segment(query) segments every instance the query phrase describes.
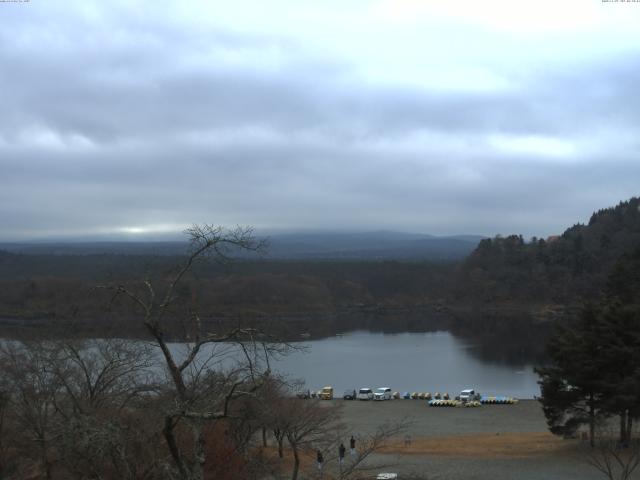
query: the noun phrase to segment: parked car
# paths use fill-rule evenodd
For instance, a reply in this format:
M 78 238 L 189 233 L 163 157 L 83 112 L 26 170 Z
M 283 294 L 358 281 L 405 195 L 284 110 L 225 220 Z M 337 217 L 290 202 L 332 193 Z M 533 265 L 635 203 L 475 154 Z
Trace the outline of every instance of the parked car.
M 331 386 L 324 386 L 320 392 L 319 397 L 323 400 L 332 400 L 333 398 L 333 387 Z
M 462 390 L 459 396 L 459 400 L 463 402 L 472 401 L 479 401 L 481 397 L 479 393 L 476 393 L 474 389 L 465 389 L 463 390 Z
M 310 390 L 302 390 L 298 392 L 297 391 L 296 397 L 302 399 L 310 399 L 312 395 Z
M 381 387 L 377 389 L 377 390 L 374 394 L 373 400 L 379 400 L 377 401 L 386 400 L 391 400 L 392 396 L 392 393 L 391 388 L 387 387 Z
M 343 399 L 346 400 L 355 400 L 356 398 L 356 391 L 353 389 L 349 390 L 346 390 L 343 395 Z
M 373 392 L 371 388 L 360 388 L 357 395 L 357 399 L 360 400 L 372 400 L 374 395 L 373 396 Z

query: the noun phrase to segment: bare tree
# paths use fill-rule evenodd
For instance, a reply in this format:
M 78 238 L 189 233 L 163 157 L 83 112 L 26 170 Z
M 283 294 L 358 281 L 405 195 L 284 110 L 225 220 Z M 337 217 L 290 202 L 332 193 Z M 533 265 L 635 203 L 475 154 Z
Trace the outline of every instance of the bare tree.
M 142 343 L 115 339 L 81 341 L 63 340 L 45 344 L 49 368 L 57 377 L 62 387 L 60 398 L 56 400 L 56 410 L 60 418 L 56 446 L 60 460 L 65 466 L 69 475 L 84 479 L 89 473 L 95 478 L 115 477 L 130 480 L 157 477 L 162 457 L 157 448 L 160 431 L 148 407 L 155 401 L 155 395 L 151 395 L 157 382 L 151 370 L 154 355 L 148 346 Z
M 0 367 L 8 394 L 6 398 L 10 405 L 11 413 L 18 429 L 23 433 L 15 441 L 23 439 L 28 444 L 24 451 L 27 457 L 31 457 L 39 464 L 45 478 L 51 479 L 53 466 L 55 461 L 51 454 L 51 447 L 57 435 L 55 422 L 56 408 L 56 398 L 61 388 L 59 380 L 49 369 L 47 359 L 42 350 L 33 344 L 25 344 L 19 345 L 13 342 L 4 344 L 1 350 Z
M 586 461 L 606 478 L 610 480 L 627 480 L 631 479 L 634 472 L 640 464 L 640 443 L 637 441 L 632 441 L 629 447 L 623 447 L 621 443 L 612 437 L 601 437 L 596 443 L 586 454 Z
M 191 252 L 186 261 L 160 289 L 164 293 L 156 297 L 156 288 L 148 281 L 142 282 L 142 289 L 127 285 L 104 286 L 113 293 L 112 302 L 121 297 L 129 298 L 141 313 L 141 323 L 152 338 L 151 343 L 116 340 L 66 340 L 4 343 L 0 352 L 0 393 L 0 451 L 5 445 L 2 438 L 8 417 L 19 433 L 11 446 L 37 462 L 43 477 L 112 478 L 138 479 L 166 477 L 193 480 L 202 479 L 206 457 L 205 440 L 217 441 L 209 426 L 217 420 L 223 420 L 224 434 L 234 437 L 230 443 L 236 451 L 244 454 L 258 425 L 256 412 L 249 412 L 250 402 L 237 401 L 251 398 L 271 379 L 270 358 L 285 352 L 288 347 L 254 328 L 238 326 L 223 333 L 205 331 L 195 307 L 179 301 L 180 284 L 199 260 L 210 255 L 217 261 L 226 261 L 236 250 L 260 250 L 263 243 L 254 240 L 251 229 L 240 228 L 230 231 L 206 225 L 193 227 L 187 231 L 191 240 Z M 182 350 L 168 343 L 177 323 L 189 341 Z M 157 368 L 157 359 L 162 359 L 166 378 L 156 378 L 149 367 Z M 166 447 L 160 452 L 160 438 Z M 177 317 L 177 308 L 186 308 Z
M 319 400 L 301 400 L 294 398 L 284 398 L 280 404 L 281 418 L 282 423 L 280 427 L 284 433 L 291 448 L 294 460 L 291 479 L 296 480 L 299 474 L 302 452 L 310 452 L 318 448 L 323 448 L 330 442 L 331 436 L 340 419 L 340 407 L 335 405 L 327 406 L 321 405 Z
M 42 343 L 40 347 L 45 350 L 49 370 L 57 377 L 65 393 L 66 405 L 57 405 L 63 415 L 70 415 L 74 413 L 87 414 L 105 407 L 120 410 L 128 406 L 135 397 L 152 388 L 155 383 L 152 368 L 154 356 L 149 346 L 144 343 L 118 339 L 95 339 L 91 340 L 64 340 Z
M 283 379 L 276 377 L 271 377 L 264 385 L 256 399 L 257 411 L 262 433 L 262 443 L 263 447 L 267 447 L 266 435 L 267 429 L 272 433 L 277 445 L 279 459 L 284 458 L 284 443 L 286 435 L 286 428 L 288 421 L 288 414 L 287 407 L 290 399 L 287 390 L 288 384 Z
M 149 437 L 154 435 L 151 423 L 139 421 L 147 411 L 140 408 L 140 397 L 150 384 L 146 370 L 150 364 L 150 352 L 143 347 L 119 340 L 51 340 L 38 342 L 12 342 L 5 344 L 0 352 L 0 363 L 7 407 L 13 420 L 20 428 L 12 442 L 12 449 L 25 459 L 34 451 L 39 452 L 38 459 L 44 477 L 109 478 L 109 475 L 129 479 L 145 478 L 144 472 L 155 460 L 140 462 L 143 458 L 148 459 L 156 442 L 149 442 Z
M 199 260 L 211 255 L 216 261 L 226 261 L 237 251 L 260 251 L 265 245 L 254 237 L 252 229 L 239 227 L 231 231 L 210 225 L 194 225 L 185 232 L 191 240 L 191 252 L 186 261 L 170 279 L 159 296 L 150 281 L 144 281 L 144 292 L 122 285 L 107 287 L 114 291 L 114 299 L 122 296 L 131 300 L 141 313 L 144 327 L 160 350 L 169 380 L 165 394 L 168 399 L 165 404 L 163 433 L 176 469 L 177 476 L 186 480 L 202 480 L 206 457 L 204 427 L 208 422 L 235 417 L 231 404 L 237 399 L 254 394 L 270 375 L 269 358 L 282 352 L 283 346 L 254 328 L 238 327 L 224 333 L 205 332 L 196 307 L 183 312 L 175 312 L 178 287 Z M 179 353 L 172 349 L 168 343 L 169 325 L 172 316 L 177 316 L 190 343 Z M 191 442 L 180 440 L 179 431 L 184 428 L 191 433 Z M 229 343 L 236 348 L 227 350 Z

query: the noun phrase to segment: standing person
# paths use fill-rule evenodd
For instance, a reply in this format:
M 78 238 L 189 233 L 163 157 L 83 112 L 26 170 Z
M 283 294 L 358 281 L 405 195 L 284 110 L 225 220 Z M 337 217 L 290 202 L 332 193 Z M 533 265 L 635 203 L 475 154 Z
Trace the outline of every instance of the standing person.
M 324 460 L 322 452 L 319 450 L 317 450 L 317 467 L 319 472 L 322 473 L 323 462 Z
M 343 443 L 341 443 L 339 447 L 339 462 L 341 466 L 343 462 L 346 450 L 346 449 Z
M 356 441 L 353 435 L 352 435 L 350 439 L 350 455 L 353 456 L 356 454 L 356 450 L 355 445 L 356 445 Z

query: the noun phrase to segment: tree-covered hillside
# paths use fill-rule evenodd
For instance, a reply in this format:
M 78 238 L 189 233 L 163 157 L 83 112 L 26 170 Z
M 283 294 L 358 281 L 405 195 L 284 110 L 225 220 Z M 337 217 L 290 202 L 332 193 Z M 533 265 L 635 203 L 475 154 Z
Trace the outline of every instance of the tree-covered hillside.
M 567 229 L 562 235 L 545 239 L 533 238 L 527 242 L 521 235 L 514 235 L 482 240 L 476 249 L 461 265 L 455 293 L 458 299 L 472 299 L 486 302 L 571 303 L 579 299 L 599 294 L 612 267 L 619 258 L 640 246 L 640 199 L 635 197 L 616 206 L 595 212 L 587 225 L 577 224 Z

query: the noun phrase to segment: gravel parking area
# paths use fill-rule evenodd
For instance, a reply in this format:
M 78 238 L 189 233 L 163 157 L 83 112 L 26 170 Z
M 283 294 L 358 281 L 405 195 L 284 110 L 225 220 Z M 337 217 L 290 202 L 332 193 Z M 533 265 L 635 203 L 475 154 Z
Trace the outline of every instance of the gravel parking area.
M 380 423 L 407 420 L 409 424 L 406 434 L 410 435 L 414 447 L 409 454 L 398 447 L 393 454 L 377 454 L 372 461 L 383 463 L 395 463 L 394 467 L 385 470 L 398 472 L 401 478 L 451 480 L 455 479 L 500 480 L 595 480 L 604 478 L 586 463 L 583 447 L 579 441 L 565 441 L 546 435 L 547 427 L 539 402 L 526 400 L 514 405 L 486 405 L 476 408 L 464 408 L 428 407 L 425 400 L 396 400 L 381 402 L 370 402 L 334 400 L 343 406 L 343 420 L 348 427 L 348 432 L 360 436 L 372 434 Z M 500 441 L 487 442 L 489 436 L 503 436 L 506 444 L 497 456 L 492 449 Z M 427 448 L 421 452 L 422 445 L 433 445 L 438 443 L 438 439 L 452 448 L 437 449 L 437 454 Z M 511 451 L 508 444 L 516 439 L 520 442 L 519 447 Z M 463 448 L 476 440 L 478 444 L 473 449 Z M 397 445 L 403 445 L 403 438 L 399 438 Z
M 475 408 L 429 407 L 425 400 L 397 400 L 376 402 L 370 401 L 351 401 L 335 400 L 334 402 L 343 405 L 343 419 L 355 432 L 366 434 L 373 432 L 378 424 L 385 422 L 396 422 L 406 419 L 411 423 L 407 433 L 415 437 L 446 436 L 474 433 L 533 432 L 546 432 L 547 428 L 540 404 L 532 400 L 525 400 L 513 405 L 485 405 Z

